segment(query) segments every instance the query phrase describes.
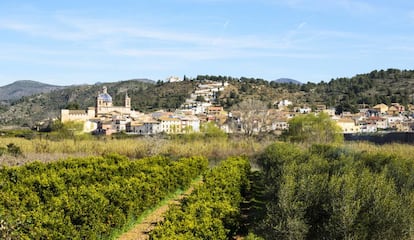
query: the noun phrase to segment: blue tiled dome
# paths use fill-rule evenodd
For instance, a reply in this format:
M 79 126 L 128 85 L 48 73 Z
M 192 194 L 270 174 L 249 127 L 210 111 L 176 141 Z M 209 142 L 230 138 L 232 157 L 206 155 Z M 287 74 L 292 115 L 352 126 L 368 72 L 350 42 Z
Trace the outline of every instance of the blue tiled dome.
M 101 99 L 105 102 L 112 102 L 112 97 L 107 93 L 103 93 L 99 94 L 99 99 Z

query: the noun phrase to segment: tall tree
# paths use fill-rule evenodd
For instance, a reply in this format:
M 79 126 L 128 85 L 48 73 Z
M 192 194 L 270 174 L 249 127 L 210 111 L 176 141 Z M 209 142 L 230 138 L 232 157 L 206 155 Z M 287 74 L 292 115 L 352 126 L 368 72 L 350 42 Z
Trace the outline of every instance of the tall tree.
M 268 116 L 268 108 L 266 103 L 262 101 L 253 99 L 248 99 L 241 102 L 234 107 L 232 111 L 237 111 L 240 115 L 241 128 L 243 132 L 247 135 L 251 136 L 256 132 L 260 132 L 262 127 L 263 127 Z

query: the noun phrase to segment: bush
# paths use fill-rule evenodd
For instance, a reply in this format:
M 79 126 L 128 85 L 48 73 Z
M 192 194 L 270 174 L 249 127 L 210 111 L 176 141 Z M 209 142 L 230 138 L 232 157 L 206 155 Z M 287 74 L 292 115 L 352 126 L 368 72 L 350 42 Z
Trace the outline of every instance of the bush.
M 12 155 L 16 157 L 22 155 L 22 151 L 21 148 L 13 143 L 11 143 L 7 145 L 7 152 Z

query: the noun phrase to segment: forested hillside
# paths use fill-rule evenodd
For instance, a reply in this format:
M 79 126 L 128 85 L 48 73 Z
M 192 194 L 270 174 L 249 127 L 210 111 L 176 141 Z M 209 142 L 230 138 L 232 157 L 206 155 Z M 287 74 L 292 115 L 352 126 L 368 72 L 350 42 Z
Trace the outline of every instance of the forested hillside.
M 243 99 L 250 98 L 258 99 L 268 103 L 269 107 L 275 107 L 275 103 L 283 99 L 288 99 L 298 106 L 305 106 L 314 107 L 318 104 L 323 104 L 329 107 L 335 107 L 338 113 L 345 111 L 355 112 L 361 107 L 367 107 L 382 103 L 388 104 L 397 102 L 403 105 L 414 104 L 414 74 L 414 70 L 407 70 L 389 69 L 387 70 L 375 70 L 369 73 L 363 74 L 359 74 L 350 78 L 340 78 L 332 79 L 328 82 L 313 83 L 309 82 L 303 85 L 288 83 L 269 82 L 262 79 L 250 78 L 213 77 L 220 81 L 229 81 L 233 87 L 221 94 L 221 102 L 223 106 L 230 107 Z

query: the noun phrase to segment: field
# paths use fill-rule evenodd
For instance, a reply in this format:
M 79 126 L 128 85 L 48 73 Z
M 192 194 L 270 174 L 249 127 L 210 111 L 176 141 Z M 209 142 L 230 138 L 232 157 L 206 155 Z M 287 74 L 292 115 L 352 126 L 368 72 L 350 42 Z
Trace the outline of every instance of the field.
M 241 156 L 239 155 L 253 156 L 263 150 L 271 141 L 265 140 L 260 142 L 253 139 L 235 138 L 236 139 L 219 138 L 168 139 L 157 137 L 146 137 L 148 138 L 125 139 L 117 139 L 107 138 L 78 140 L 80 139 L 70 139 L 55 141 L 37 138 L 30 140 L 22 138 L 0 138 L 0 148 L 4 148 L 11 143 L 18 147 L 21 151 L 21 154 L 0 154 L 0 165 L 20 165 L 35 161 L 46 162 L 50 162 L 71 157 L 94 156 L 99 156 L 110 153 L 115 153 L 126 156 L 130 158 L 137 158 L 158 155 L 178 157 L 205 156 L 213 163 L 231 156 Z
M 294 144 L 267 139 L 214 137 L 210 138 L 147 138 L 130 139 L 103 138 L 99 139 L 69 139 L 58 141 L 42 139 L 0 138 L 1 177 L 0 220 L 2 238 L 18 237 L 22 239 L 42 238 L 57 239 L 69 236 L 79 239 L 110 239 L 144 211 L 152 207 L 177 189 L 184 188 L 195 178 L 202 175 L 203 183 L 178 206 L 173 207 L 150 235 L 152 239 L 227 239 L 238 236 L 247 239 L 396 239 L 413 239 L 414 231 L 414 146 L 398 144 L 376 145 L 366 143 L 322 144 Z

